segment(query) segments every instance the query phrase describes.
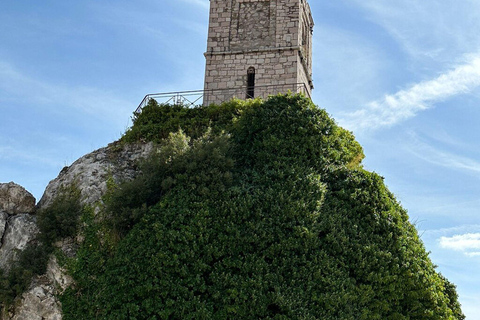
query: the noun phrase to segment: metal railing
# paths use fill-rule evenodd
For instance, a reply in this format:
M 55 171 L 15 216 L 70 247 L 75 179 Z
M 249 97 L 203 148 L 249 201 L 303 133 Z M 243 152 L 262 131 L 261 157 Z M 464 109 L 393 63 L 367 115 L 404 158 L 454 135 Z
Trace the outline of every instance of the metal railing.
M 213 89 L 163 93 L 147 94 L 139 105 L 135 111 L 135 113 L 140 113 L 152 98 L 160 104 L 166 104 L 183 105 L 188 107 L 192 107 L 198 105 L 208 105 L 212 103 L 220 103 L 231 100 L 232 98 L 247 99 L 247 86 L 228 89 Z M 255 98 L 259 97 L 265 99 L 272 95 L 289 92 L 296 93 L 302 93 L 309 97 L 310 97 L 310 93 L 305 83 L 296 83 L 294 84 L 271 85 L 255 86 L 254 91 L 254 96 Z

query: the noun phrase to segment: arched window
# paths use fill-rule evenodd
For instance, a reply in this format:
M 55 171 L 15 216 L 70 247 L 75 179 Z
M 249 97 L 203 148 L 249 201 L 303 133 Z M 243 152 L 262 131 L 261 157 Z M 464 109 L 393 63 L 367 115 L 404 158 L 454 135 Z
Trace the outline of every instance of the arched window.
M 246 97 L 247 99 L 254 98 L 255 92 L 255 68 L 253 67 L 249 67 L 247 71 L 247 88 Z

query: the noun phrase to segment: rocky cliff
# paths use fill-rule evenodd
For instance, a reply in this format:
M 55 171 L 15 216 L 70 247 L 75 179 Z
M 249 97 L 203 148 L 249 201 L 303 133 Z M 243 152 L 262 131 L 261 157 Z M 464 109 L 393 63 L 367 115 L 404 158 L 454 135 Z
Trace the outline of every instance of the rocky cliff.
M 152 149 L 152 144 L 136 144 L 126 146 L 114 143 L 107 147 L 99 149 L 78 159 L 71 166 L 63 168 L 58 177 L 50 182 L 37 206 L 34 197 L 22 187 L 12 182 L 0 184 L 0 268 L 7 271 L 21 250 L 26 248 L 27 244 L 35 240 L 39 231 L 35 212 L 49 206 L 64 186 L 75 185 L 81 192 L 81 202 L 85 205 L 94 205 L 99 202 L 107 189 L 107 180 L 112 179 L 116 182 L 133 179 L 137 173 L 137 161 L 149 154 Z M 11 320 L 62 320 L 61 305 L 56 296 L 71 284 L 72 280 L 59 265 L 53 254 L 49 259 L 46 274 L 34 277 L 28 289 L 9 310 L 4 311 L 3 318 Z M 78 246 L 77 239 L 64 239 L 55 244 L 60 249 L 68 256 L 74 255 Z

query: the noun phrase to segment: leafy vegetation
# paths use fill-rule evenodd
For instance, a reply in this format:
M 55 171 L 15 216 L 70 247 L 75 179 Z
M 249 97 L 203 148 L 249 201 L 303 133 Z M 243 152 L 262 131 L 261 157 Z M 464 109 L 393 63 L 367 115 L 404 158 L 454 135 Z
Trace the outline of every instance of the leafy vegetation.
M 83 216 L 85 242 L 69 268 L 77 283 L 62 296 L 64 319 L 388 319 L 393 320 L 464 319 L 454 286 L 437 273 L 405 211 L 386 188 L 381 177 L 362 168 L 363 151 L 351 133 L 337 126 L 324 110 L 316 108 L 309 99 L 299 95 L 278 95 L 266 101 L 234 101 L 221 105 L 190 109 L 180 106 L 158 105 L 153 101 L 139 114 L 134 116 L 134 126 L 122 137 L 123 142 L 152 141 L 158 142 L 158 149 L 141 167 L 143 174 L 133 181 L 112 187 L 106 198 L 101 222 L 86 210 Z
M 203 135 L 209 129 L 216 134 L 231 128 L 236 118 L 241 114 L 243 109 L 247 108 L 260 103 L 260 100 L 250 100 L 246 102 L 235 100 L 218 105 L 200 106 L 193 108 L 188 108 L 182 105 L 159 104 L 152 98 L 143 109 L 141 113 L 134 114 L 133 119 L 135 125 L 130 128 L 121 139 L 122 142 L 129 143 L 140 141 L 149 141 L 160 142 L 167 138 L 171 132 L 177 132 L 180 128 L 190 137 L 195 139 Z
M 38 214 L 38 218 L 37 223 L 40 230 L 40 237 L 46 245 L 50 246 L 59 239 L 75 236 L 77 233 L 79 219 L 83 211 L 83 207 L 80 202 L 81 196 L 80 190 L 74 185 L 64 187 L 59 190 L 59 193 L 50 206 L 42 210 Z
M 40 275 L 45 273 L 49 255 L 52 251 L 51 248 L 44 245 L 43 244 L 31 243 L 20 253 L 17 261 L 15 261 L 8 271 L 2 270 L 0 268 L 0 306 L 8 308 L 13 303 L 15 298 L 21 295 L 29 286 L 34 275 Z

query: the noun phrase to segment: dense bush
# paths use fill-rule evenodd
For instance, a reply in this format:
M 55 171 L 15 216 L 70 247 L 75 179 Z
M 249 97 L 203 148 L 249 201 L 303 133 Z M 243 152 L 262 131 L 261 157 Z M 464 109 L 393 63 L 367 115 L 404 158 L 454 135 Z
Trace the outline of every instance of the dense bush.
M 0 270 L 0 306 L 8 307 L 13 303 L 14 299 L 22 294 L 29 286 L 34 275 L 40 275 L 45 273 L 49 255 L 52 251 L 51 248 L 43 244 L 31 243 L 19 254 L 19 258 L 10 267 L 8 271 Z
M 307 98 L 297 95 L 287 97 L 279 95 L 271 98 L 258 107 L 246 109 L 243 115 L 234 126 L 233 139 L 237 148 L 235 160 L 244 168 L 271 166 L 302 166 L 315 169 L 316 171 L 321 172 L 331 165 L 346 165 L 354 167 L 360 163 L 363 158 L 363 150 L 351 133 L 336 125 L 333 119 L 329 117 L 325 110 L 319 109 Z
M 158 203 L 162 196 L 177 185 L 184 183 L 190 179 L 194 179 L 193 190 L 201 188 L 206 192 L 206 185 L 217 192 L 216 187 L 205 172 L 213 170 L 212 176 L 216 178 L 221 177 L 220 168 L 233 166 L 233 160 L 224 158 L 220 158 L 216 164 L 212 166 L 208 165 L 212 157 L 221 157 L 219 150 L 226 148 L 228 138 L 224 135 L 213 136 L 208 129 L 203 136 L 192 142 L 181 130 L 170 134 L 155 154 L 140 165 L 140 169 L 144 174 L 134 180 L 115 187 L 114 191 L 109 193 L 105 202 L 106 211 L 112 228 L 122 236 L 129 231 L 140 219 L 146 213 L 148 208 Z M 229 173 L 229 180 L 233 177 Z
M 338 261 L 338 267 L 352 279 L 352 290 L 357 298 L 353 303 L 361 313 L 357 319 L 464 319 L 459 307 L 451 308 L 451 303 L 457 303 L 457 298 L 443 277 L 437 273 L 414 227 L 408 220 L 408 216 L 384 185 L 382 178 L 375 174 L 361 170 L 348 170 L 342 168 L 333 170 L 325 176 L 328 188 L 323 207 L 323 211 L 326 218 L 321 220 L 321 248 Z
M 407 215 L 384 185 L 382 178 L 361 168 L 362 150 L 351 134 L 338 127 L 325 112 L 313 106 L 310 100 L 298 95 L 285 95 L 246 105 L 241 101 L 231 102 L 221 119 L 232 119 L 230 110 L 244 110 L 235 115 L 237 120 L 219 125 L 214 121 L 197 123 L 186 117 L 184 108 L 151 122 L 137 120 L 130 132 L 142 132 L 142 138 L 156 140 L 165 120 L 168 130 L 160 134 L 164 139 L 158 150 L 142 167 L 143 174 L 134 181 L 117 187 L 108 196 L 104 213 L 108 223 L 116 227 L 121 235 L 113 250 L 102 239 L 104 233 L 94 219 L 85 219 L 85 242 L 71 268 L 77 284 L 63 295 L 62 300 L 65 319 L 376 319 L 449 319 L 463 319 L 454 287 L 437 273 Z M 151 137 L 147 127 L 156 132 Z
M 223 130 L 228 130 L 243 110 L 259 104 L 261 100 L 254 100 L 244 101 L 234 100 L 218 105 L 200 106 L 192 108 L 182 105 L 159 104 L 152 98 L 143 109 L 141 113 L 134 114 L 132 119 L 134 124 L 125 134 L 121 139 L 123 142 L 150 141 L 159 142 L 167 138 L 171 132 L 176 132 L 181 129 L 190 137 L 197 138 L 203 135 L 209 128 L 215 133 L 219 133 Z
M 37 221 L 40 231 L 41 238 L 46 245 L 50 245 L 59 239 L 74 236 L 76 235 L 78 226 L 79 219 L 83 211 L 83 207 L 80 202 L 80 190 L 74 185 L 61 188 L 58 194 L 50 206 L 39 211 Z

